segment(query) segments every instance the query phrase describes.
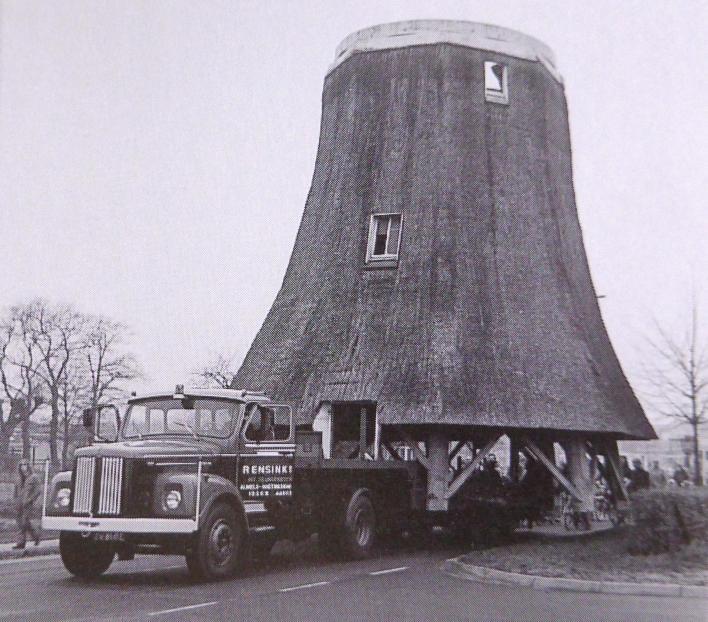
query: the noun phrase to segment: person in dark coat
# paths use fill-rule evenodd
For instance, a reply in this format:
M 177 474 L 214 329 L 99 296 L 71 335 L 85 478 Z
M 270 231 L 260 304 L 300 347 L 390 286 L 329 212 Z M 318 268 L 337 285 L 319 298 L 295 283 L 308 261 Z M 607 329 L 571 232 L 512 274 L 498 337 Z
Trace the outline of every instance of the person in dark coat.
M 34 541 L 35 546 L 39 545 L 40 539 L 39 532 L 33 527 L 31 519 L 35 502 L 38 500 L 41 494 L 41 485 L 39 479 L 34 473 L 28 460 L 24 459 L 18 464 L 19 483 L 17 495 L 17 522 L 19 533 L 17 544 L 12 548 L 21 550 L 25 548 L 28 534 Z
M 632 477 L 628 489 L 631 493 L 632 492 L 650 488 L 650 477 L 648 472 L 644 469 L 640 460 L 636 458 L 633 463 Z
M 685 481 L 689 480 L 688 474 L 685 468 L 677 463 L 675 471 L 673 473 L 673 478 L 678 486 L 681 486 Z

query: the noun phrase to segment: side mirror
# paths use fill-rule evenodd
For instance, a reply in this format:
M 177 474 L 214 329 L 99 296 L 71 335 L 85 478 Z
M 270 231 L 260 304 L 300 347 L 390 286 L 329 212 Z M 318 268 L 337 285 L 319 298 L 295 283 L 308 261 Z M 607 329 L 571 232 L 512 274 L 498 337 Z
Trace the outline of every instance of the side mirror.
M 98 408 L 93 424 L 94 436 L 97 440 L 107 442 L 113 442 L 117 441 L 120 427 L 120 415 L 116 406 L 112 405 L 106 405 Z

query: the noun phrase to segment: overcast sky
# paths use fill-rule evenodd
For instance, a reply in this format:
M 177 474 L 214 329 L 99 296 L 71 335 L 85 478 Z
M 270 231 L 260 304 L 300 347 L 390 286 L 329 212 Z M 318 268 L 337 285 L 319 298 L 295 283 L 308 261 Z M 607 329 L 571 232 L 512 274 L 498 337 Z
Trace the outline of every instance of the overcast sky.
M 349 32 L 382 22 L 419 18 L 468 19 L 514 28 L 543 40 L 554 49 L 566 86 L 573 146 L 575 187 L 585 244 L 607 327 L 624 368 L 635 385 L 640 369 L 642 335 L 651 330 L 652 317 L 677 330 L 689 309 L 691 287 L 700 293 L 703 328 L 708 332 L 708 288 L 706 282 L 708 91 L 706 87 L 708 2 L 448 1 L 159 2 L 54 2 L 0 2 L 0 306 L 39 296 L 74 304 L 83 311 L 106 314 L 133 327 L 132 345 L 149 377 L 144 386 L 173 386 L 216 352 L 246 352 L 281 284 L 310 184 L 318 138 L 322 83 L 336 46 Z

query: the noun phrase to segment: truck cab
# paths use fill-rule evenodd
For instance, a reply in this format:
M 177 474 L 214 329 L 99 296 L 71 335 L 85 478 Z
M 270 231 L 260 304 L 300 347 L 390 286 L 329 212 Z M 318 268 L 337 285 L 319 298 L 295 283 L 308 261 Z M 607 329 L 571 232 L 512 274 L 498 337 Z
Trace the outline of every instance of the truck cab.
M 193 389 L 186 391 L 180 385 L 173 391 L 131 397 L 122 420 L 115 407 L 105 407 L 85 414 L 85 423 L 93 427 L 94 443 L 76 451 L 72 471 L 57 473 L 50 481 L 46 472 L 42 528 L 60 531 L 60 553 L 65 566 L 73 574 L 88 578 L 102 574 L 116 557 L 130 560 L 136 552 L 183 553 L 192 575 L 211 578 L 229 575 L 246 556 L 250 532 L 268 529 L 267 505 L 289 500 L 293 495 L 294 429 L 290 406 L 272 403 L 264 394 L 232 389 Z

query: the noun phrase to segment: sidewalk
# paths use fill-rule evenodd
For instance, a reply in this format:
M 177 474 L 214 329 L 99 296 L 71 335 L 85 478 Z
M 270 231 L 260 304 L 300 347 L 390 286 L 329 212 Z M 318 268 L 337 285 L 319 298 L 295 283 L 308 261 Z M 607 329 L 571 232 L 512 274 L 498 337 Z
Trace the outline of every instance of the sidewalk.
M 47 555 L 57 554 L 59 545 L 58 539 L 50 539 L 46 540 L 42 540 L 38 546 L 35 546 L 33 542 L 28 543 L 24 550 L 13 550 L 14 543 L 10 543 L 0 544 L 0 560 L 15 559 Z

